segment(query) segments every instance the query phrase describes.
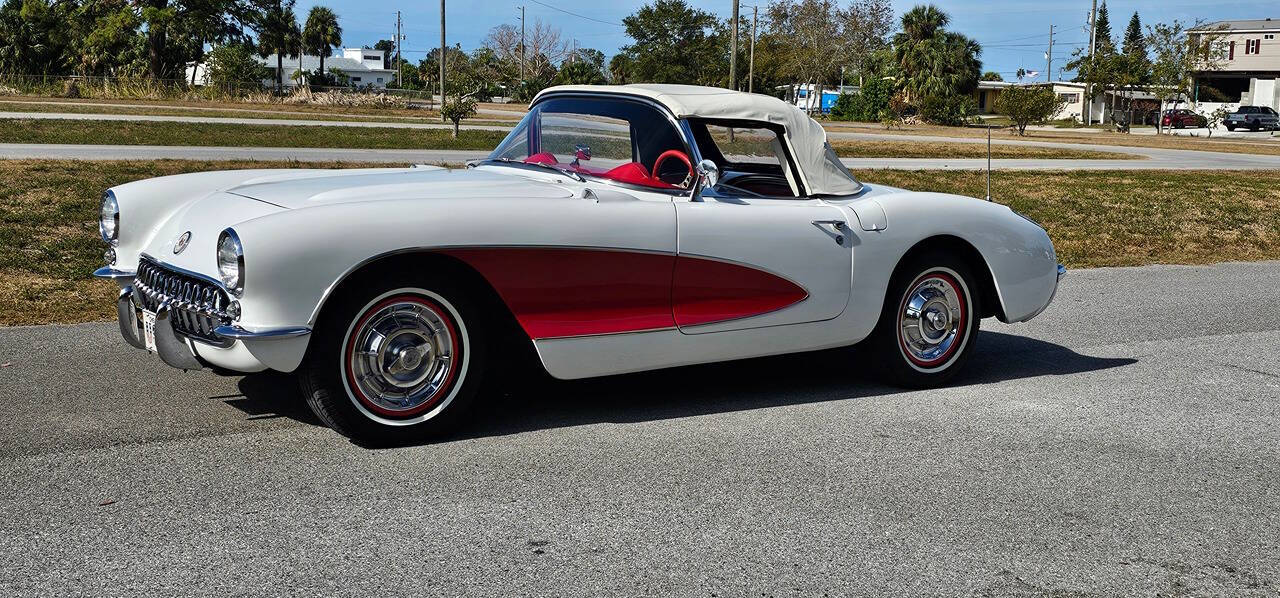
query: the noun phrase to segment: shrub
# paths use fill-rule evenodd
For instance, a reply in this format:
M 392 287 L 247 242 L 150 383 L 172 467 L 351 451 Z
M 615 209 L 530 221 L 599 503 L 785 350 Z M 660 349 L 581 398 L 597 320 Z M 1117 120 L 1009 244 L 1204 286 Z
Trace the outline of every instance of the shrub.
M 864 84 L 858 94 L 841 94 L 832 109 L 831 116 L 834 120 L 849 120 L 865 122 L 873 122 L 881 120 L 885 109 L 889 107 L 894 91 L 892 80 L 872 79 Z
M 1009 86 L 1002 91 L 995 104 L 995 108 L 997 112 L 1010 118 L 1020 135 L 1025 135 L 1025 128 L 1032 123 L 1046 121 L 1058 113 L 1065 104 L 1065 100 L 1060 99 L 1052 89 L 1047 87 Z
M 469 97 L 448 99 L 441 107 L 441 115 L 446 119 L 453 123 L 452 137 L 457 138 L 461 121 L 472 116 L 477 112 L 476 101 Z
M 70 79 L 65 82 L 63 90 L 62 97 L 76 99 L 81 97 L 81 93 L 79 85 L 76 80 Z
M 972 97 L 964 95 L 937 95 L 926 97 L 920 104 L 919 114 L 924 121 L 933 124 L 952 126 L 959 126 L 965 124 L 976 111 L 976 105 Z
M 271 77 L 271 71 L 257 60 L 246 46 L 238 44 L 231 44 L 214 48 L 207 54 L 207 80 L 209 84 L 224 90 L 261 89 L 262 81 Z

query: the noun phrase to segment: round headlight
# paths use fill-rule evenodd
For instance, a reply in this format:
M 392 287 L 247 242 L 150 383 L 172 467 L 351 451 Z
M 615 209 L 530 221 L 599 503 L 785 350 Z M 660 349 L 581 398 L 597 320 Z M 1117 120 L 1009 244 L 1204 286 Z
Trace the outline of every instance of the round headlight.
M 109 190 L 103 193 L 100 209 L 100 217 L 99 222 L 100 234 L 103 240 L 108 243 L 113 243 L 118 240 L 119 224 L 119 208 L 118 203 L 112 191 Z
M 238 296 L 242 293 L 244 280 L 244 262 L 242 244 L 233 229 L 226 229 L 220 234 L 217 250 L 217 261 L 220 278 L 229 291 Z

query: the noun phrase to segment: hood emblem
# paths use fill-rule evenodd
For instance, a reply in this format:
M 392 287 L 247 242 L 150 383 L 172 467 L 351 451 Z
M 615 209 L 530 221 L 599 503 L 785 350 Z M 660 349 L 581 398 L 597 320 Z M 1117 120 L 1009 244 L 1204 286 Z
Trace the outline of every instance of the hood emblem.
M 192 234 L 190 231 L 186 231 L 178 238 L 173 249 L 174 255 L 182 253 L 187 247 L 191 238 Z

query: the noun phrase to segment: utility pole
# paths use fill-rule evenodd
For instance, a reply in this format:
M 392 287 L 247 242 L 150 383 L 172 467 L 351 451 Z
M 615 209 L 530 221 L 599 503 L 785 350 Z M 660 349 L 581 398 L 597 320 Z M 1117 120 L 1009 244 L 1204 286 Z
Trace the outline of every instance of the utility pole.
M 748 92 L 753 94 L 754 64 L 754 53 L 757 34 L 758 12 L 758 6 L 753 6 L 752 35 L 749 58 Z
M 1090 71 L 1088 80 L 1094 79 L 1094 54 L 1096 47 L 1096 24 L 1097 0 L 1093 0 L 1089 19 L 1090 29 L 1090 44 L 1089 63 Z M 1085 114 L 1085 125 L 1092 124 L 1091 112 L 1092 96 L 1092 87 L 1091 82 L 1087 82 L 1085 93 L 1085 107 L 1083 111 Z
M 1049 31 L 1049 40 L 1048 49 L 1046 53 L 1047 66 L 1046 75 L 1046 81 L 1052 84 L 1052 54 L 1054 30 L 1055 26 L 1051 24 Z
M 441 12 L 440 17 L 441 40 L 439 62 L 440 92 L 441 99 L 442 121 L 446 120 L 443 114 L 443 109 L 446 101 L 445 88 L 446 56 L 446 17 L 445 13 L 446 7 L 446 0 L 440 0 L 440 7 Z
M 576 38 L 572 39 L 573 47 L 571 57 L 571 64 L 576 64 L 577 48 L 577 43 L 578 43 Z
M 738 42 L 739 0 L 733 0 L 732 5 L 732 17 L 731 26 L 732 30 L 731 39 L 730 76 L 730 89 L 737 90 L 737 80 L 736 65 L 738 50 Z
M 402 27 L 401 12 L 397 11 L 396 33 L 395 42 L 395 51 L 397 70 L 397 85 L 403 90 L 403 74 L 401 54 Z
M 520 56 L 520 80 L 522 84 L 525 79 L 525 5 L 520 6 L 521 35 L 519 52 Z

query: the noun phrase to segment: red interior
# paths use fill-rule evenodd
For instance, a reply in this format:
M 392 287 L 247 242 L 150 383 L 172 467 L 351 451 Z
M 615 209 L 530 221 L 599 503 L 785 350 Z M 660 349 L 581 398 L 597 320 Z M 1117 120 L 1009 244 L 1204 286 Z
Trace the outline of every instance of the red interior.
M 560 164 L 554 155 L 548 152 L 541 152 L 530 156 L 523 161 L 527 163 L 534 163 L 554 165 L 563 167 L 575 172 L 604 178 L 620 182 L 662 189 L 677 189 L 681 187 L 652 177 L 643 164 L 636 162 L 627 163 L 609 170 L 595 169 L 589 168 L 582 165 Z

